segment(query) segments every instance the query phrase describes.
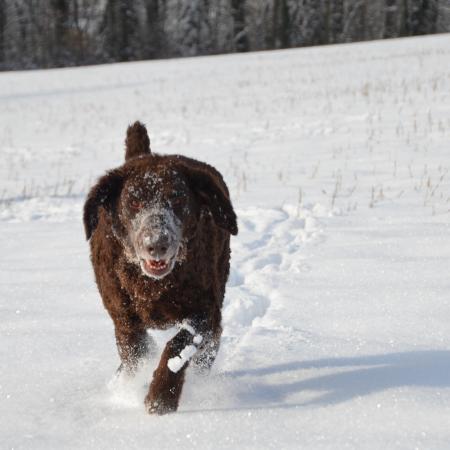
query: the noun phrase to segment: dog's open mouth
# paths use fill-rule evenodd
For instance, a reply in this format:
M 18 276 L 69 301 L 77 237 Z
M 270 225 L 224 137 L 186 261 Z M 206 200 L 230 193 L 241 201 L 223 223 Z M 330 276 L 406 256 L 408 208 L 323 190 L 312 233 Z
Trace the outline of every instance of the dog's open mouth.
M 153 277 L 158 278 L 165 276 L 172 268 L 172 259 L 166 260 L 161 259 L 157 260 L 153 259 L 142 259 L 141 262 L 141 266 L 144 272 L 148 275 Z

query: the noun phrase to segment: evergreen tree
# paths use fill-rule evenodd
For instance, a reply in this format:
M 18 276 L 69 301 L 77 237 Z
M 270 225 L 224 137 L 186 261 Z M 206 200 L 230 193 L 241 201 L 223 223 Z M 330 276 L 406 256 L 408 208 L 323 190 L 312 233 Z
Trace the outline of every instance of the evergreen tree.
M 38 68 L 177 56 L 192 56 L 227 52 L 271 49 L 416 35 L 450 31 L 450 0 L 133 0 L 0 0 L 0 69 Z
M 6 17 L 6 1 L 4 0 L 0 0 L 0 70 L 4 67 L 5 63 L 5 45 L 6 47 L 5 39 Z
M 102 49 L 107 60 L 114 61 L 128 61 L 140 59 L 142 54 L 140 27 L 136 5 L 136 2 L 131 2 L 124 0 L 107 0 L 100 29 L 103 40 L 103 44 Z
M 51 48 L 52 60 L 55 65 L 61 66 L 73 64 L 76 60 L 76 53 L 74 50 L 70 37 L 71 30 L 73 26 L 71 12 L 71 3 L 77 3 L 70 0 L 51 0 L 49 6 L 52 14 L 53 36 L 50 37 L 51 42 L 49 44 Z
M 164 28 L 165 4 L 164 0 L 145 0 L 144 2 L 146 23 L 145 24 L 146 33 L 145 36 L 145 41 L 143 44 L 143 50 L 145 58 L 153 59 L 166 56 L 166 52 L 167 52 L 164 40 Z
M 327 38 L 329 43 L 335 43 L 342 42 L 342 37 L 344 30 L 344 0 L 335 0 L 327 2 L 327 13 L 325 18 L 326 20 Z
M 168 0 L 168 23 L 166 29 L 168 36 L 170 51 L 173 56 L 194 56 L 212 53 L 210 44 L 211 42 L 211 33 L 209 21 L 209 0 Z
M 245 0 L 231 0 L 231 12 L 233 19 L 233 35 L 234 47 L 237 52 L 245 52 L 249 50 L 249 46 L 246 23 L 246 7 Z
M 384 11 L 385 18 L 384 23 L 384 27 L 383 38 L 391 38 L 399 36 L 399 25 L 398 8 L 399 10 L 398 0 L 385 0 Z

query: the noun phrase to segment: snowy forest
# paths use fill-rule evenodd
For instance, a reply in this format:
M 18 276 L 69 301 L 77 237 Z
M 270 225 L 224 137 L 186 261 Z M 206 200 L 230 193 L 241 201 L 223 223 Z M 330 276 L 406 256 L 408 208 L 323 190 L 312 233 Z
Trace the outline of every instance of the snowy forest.
M 450 0 L 140 0 L 132 1 L 110 0 L 0 0 L 0 70 L 26 69 L 70 66 L 122 61 L 229 53 L 349 42 L 437 33 L 450 31 Z

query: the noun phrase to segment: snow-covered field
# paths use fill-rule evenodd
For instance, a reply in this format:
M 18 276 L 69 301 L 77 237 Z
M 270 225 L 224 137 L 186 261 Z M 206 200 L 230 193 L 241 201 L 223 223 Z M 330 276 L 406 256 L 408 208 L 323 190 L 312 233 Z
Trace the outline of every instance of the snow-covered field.
M 229 448 L 398 449 L 450 449 L 450 35 L 432 37 L 276 52 L 102 66 L 86 68 L 0 74 L 0 330 L 0 448 L 29 449 L 93 448 L 212 449 Z M 206 380 L 189 374 L 178 413 L 160 418 L 144 414 L 143 400 L 154 362 L 145 367 L 134 381 L 112 378 L 118 363 L 111 320 L 104 311 L 93 278 L 80 216 L 84 195 L 97 176 L 122 162 L 125 127 L 137 118 L 147 123 L 155 152 L 187 154 L 215 165 L 227 179 L 239 218 L 240 233 L 233 241 L 232 269 L 224 309 L 224 339 L 213 373 Z

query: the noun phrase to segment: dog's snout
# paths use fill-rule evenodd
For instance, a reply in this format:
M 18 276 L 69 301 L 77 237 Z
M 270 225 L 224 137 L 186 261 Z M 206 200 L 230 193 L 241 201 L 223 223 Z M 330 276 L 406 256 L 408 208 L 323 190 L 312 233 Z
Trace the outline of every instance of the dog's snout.
M 152 239 L 146 238 L 144 241 L 145 247 L 148 252 L 151 256 L 162 256 L 166 254 L 170 246 L 170 243 L 168 235 L 162 234 Z
M 177 254 L 180 244 L 180 238 L 181 232 L 176 220 L 171 211 L 163 210 L 164 214 L 159 211 L 155 212 L 150 211 L 147 215 L 140 216 L 136 222 L 136 233 L 134 241 L 134 245 L 137 255 L 140 260 L 148 261 L 152 260 L 161 261 L 172 261 Z

